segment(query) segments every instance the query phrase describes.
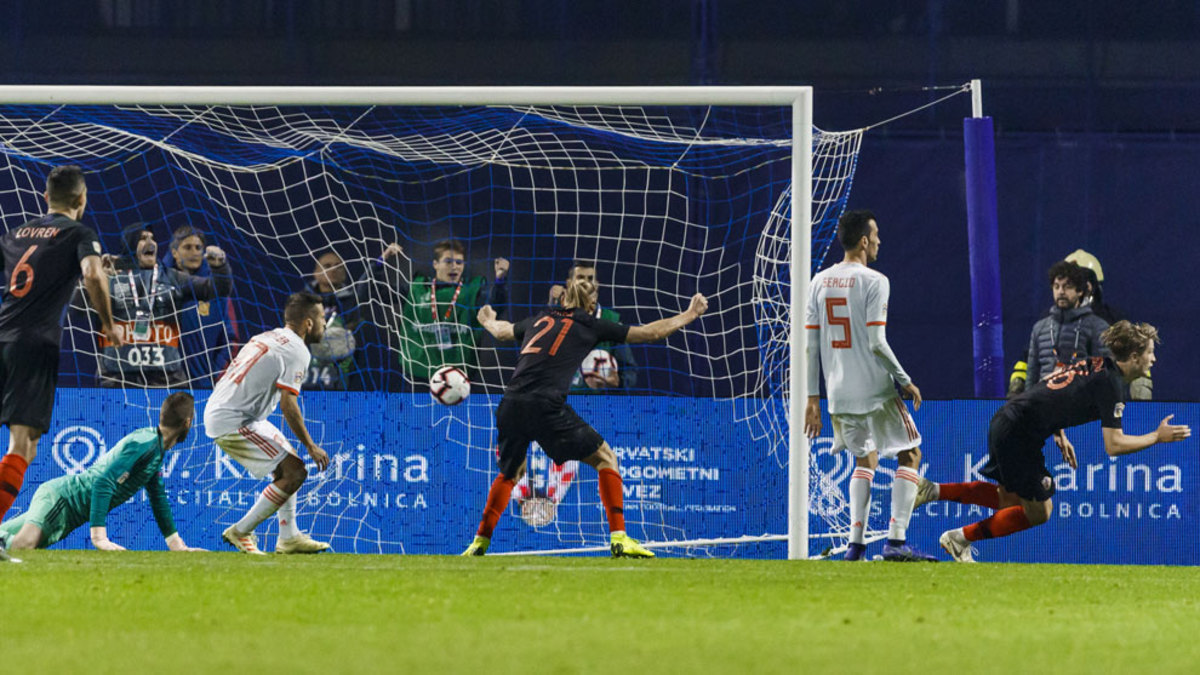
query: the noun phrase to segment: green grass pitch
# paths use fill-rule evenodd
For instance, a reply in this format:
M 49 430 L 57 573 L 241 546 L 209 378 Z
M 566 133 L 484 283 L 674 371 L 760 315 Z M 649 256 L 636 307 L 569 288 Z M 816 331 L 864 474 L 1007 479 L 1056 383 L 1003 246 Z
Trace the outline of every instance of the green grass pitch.
M 1200 568 L 985 564 L 911 564 L 679 559 L 635 561 L 600 558 L 550 558 L 333 555 L 255 559 L 231 553 L 186 554 L 158 552 L 41 551 L 25 554 L 26 564 L 0 566 L 0 669 L 16 673 L 270 672 L 659 673 L 840 673 L 844 672 L 919 673 L 1200 673 Z

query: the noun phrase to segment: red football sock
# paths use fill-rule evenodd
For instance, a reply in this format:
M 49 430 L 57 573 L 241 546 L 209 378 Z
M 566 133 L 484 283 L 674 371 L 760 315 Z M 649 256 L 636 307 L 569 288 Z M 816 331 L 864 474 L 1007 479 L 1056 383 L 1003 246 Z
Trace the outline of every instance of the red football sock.
M 477 535 L 490 538 L 501 516 L 508 506 L 515 483 L 512 479 L 507 478 L 501 473 L 496 478 L 491 486 Z
M 1007 507 L 998 511 L 990 517 L 982 521 L 964 527 L 963 531 L 966 539 L 970 541 L 1002 537 L 1033 527 L 1021 505 Z
M 610 532 L 625 531 L 625 523 L 623 513 L 623 502 L 622 479 L 617 471 L 607 468 L 599 470 L 599 494 L 608 518 Z
M 974 504 L 996 510 L 999 506 L 999 493 L 997 485 L 983 481 L 976 481 L 968 483 L 947 483 L 939 484 L 939 500 L 949 501 L 967 504 Z
M 29 462 L 22 456 L 14 453 L 8 453 L 0 461 L 0 521 L 2 521 L 5 515 L 15 500 L 23 483 L 23 478 Z

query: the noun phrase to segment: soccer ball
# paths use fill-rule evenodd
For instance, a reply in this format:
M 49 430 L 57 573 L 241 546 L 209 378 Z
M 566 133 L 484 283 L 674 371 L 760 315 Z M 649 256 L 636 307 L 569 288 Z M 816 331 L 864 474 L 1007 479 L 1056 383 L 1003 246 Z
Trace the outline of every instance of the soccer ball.
M 459 404 L 469 396 L 471 387 L 470 382 L 465 372 L 458 367 L 447 366 L 435 371 L 430 380 L 430 391 L 433 398 L 443 405 L 451 406 Z
M 594 349 L 584 358 L 580 366 L 579 371 L 581 376 L 593 375 L 603 378 L 607 378 L 618 372 L 618 368 L 615 358 L 608 351 L 600 349 Z
M 344 327 L 338 326 L 327 326 L 322 341 L 312 346 L 311 352 L 313 357 L 322 362 L 337 362 L 349 357 L 354 351 L 356 347 L 356 341 L 354 335 Z

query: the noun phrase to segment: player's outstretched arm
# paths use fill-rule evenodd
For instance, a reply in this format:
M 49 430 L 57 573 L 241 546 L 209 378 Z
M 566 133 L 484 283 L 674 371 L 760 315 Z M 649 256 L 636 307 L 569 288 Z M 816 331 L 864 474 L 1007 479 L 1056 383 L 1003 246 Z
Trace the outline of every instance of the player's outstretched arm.
M 328 456 L 322 448 L 313 440 L 306 427 L 296 394 L 290 391 L 282 390 L 280 405 L 280 409 L 287 424 L 297 438 L 304 446 L 310 456 L 317 465 L 319 470 L 324 471 L 330 462 Z
M 109 278 L 103 267 L 102 258 L 98 255 L 89 255 L 80 262 L 84 284 L 92 307 L 97 313 L 99 317 L 102 331 L 113 346 L 120 346 L 124 343 L 122 337 L 114 325 L 109 288 Z
M 511 341 L 515 339 L 512 322 L 497 319 L 496 311 L 489 305 L 484 305 L 478 312 L 477 317 L 479 324 L 495 338 L 502 341 Z
M 1117 456 L 1137 452 L 1159 443 L 1167 443 L 1181 441 L 1191 436 L 1190 426 L 1170 424 L 1170 420 L 1174 417 L 1173 413 L 1164 418 L 1156 430 L 1146 434 L 1134 436 L 1125 435 L 1122 429 L 1118 428 L 1102 427 L 1105 449 L 1106 453 L 1110 456 Z
M 674 316 L 640 326 L 631 326 L 626 339 L 626 343 L 645 343 L 659 341 L 676 332 L 704 314 L 708 307 L 707 298 L 698 292 L 692 298 L 688 309 Z

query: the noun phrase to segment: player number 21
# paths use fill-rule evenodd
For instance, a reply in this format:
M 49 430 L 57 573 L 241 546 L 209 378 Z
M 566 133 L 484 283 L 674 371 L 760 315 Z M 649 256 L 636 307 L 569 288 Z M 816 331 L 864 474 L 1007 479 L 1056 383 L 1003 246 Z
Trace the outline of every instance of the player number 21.
M 522 354 L 533 354 L 540 353 L 542 348 L 536 345 L 541 338 L 553 329 L 556 323 L 555 319 L 544 315 L 535 322 L 534 327 L 543 326 L 526 345 L 521 351 Z M 547 353 L 550 357 L 556 355 L 560 345 L 574 323 L 573 319 L 566 318 L 562 320 L 562 326 Z
M 846 306 L 848 302 L 847 298 L 841 297 L 827 297 L 825 301 L 826 315 L 828 323 L 832 326 L 840 326 L 843 330 L 843 338 L 839 340 L 832 340 L 831 347 L 837 349 L 850 349 L 852 346 L 852 341 L 850 320 L 850 316 L 837 316 L 834 312 L 835 307 L 839 307 Z

